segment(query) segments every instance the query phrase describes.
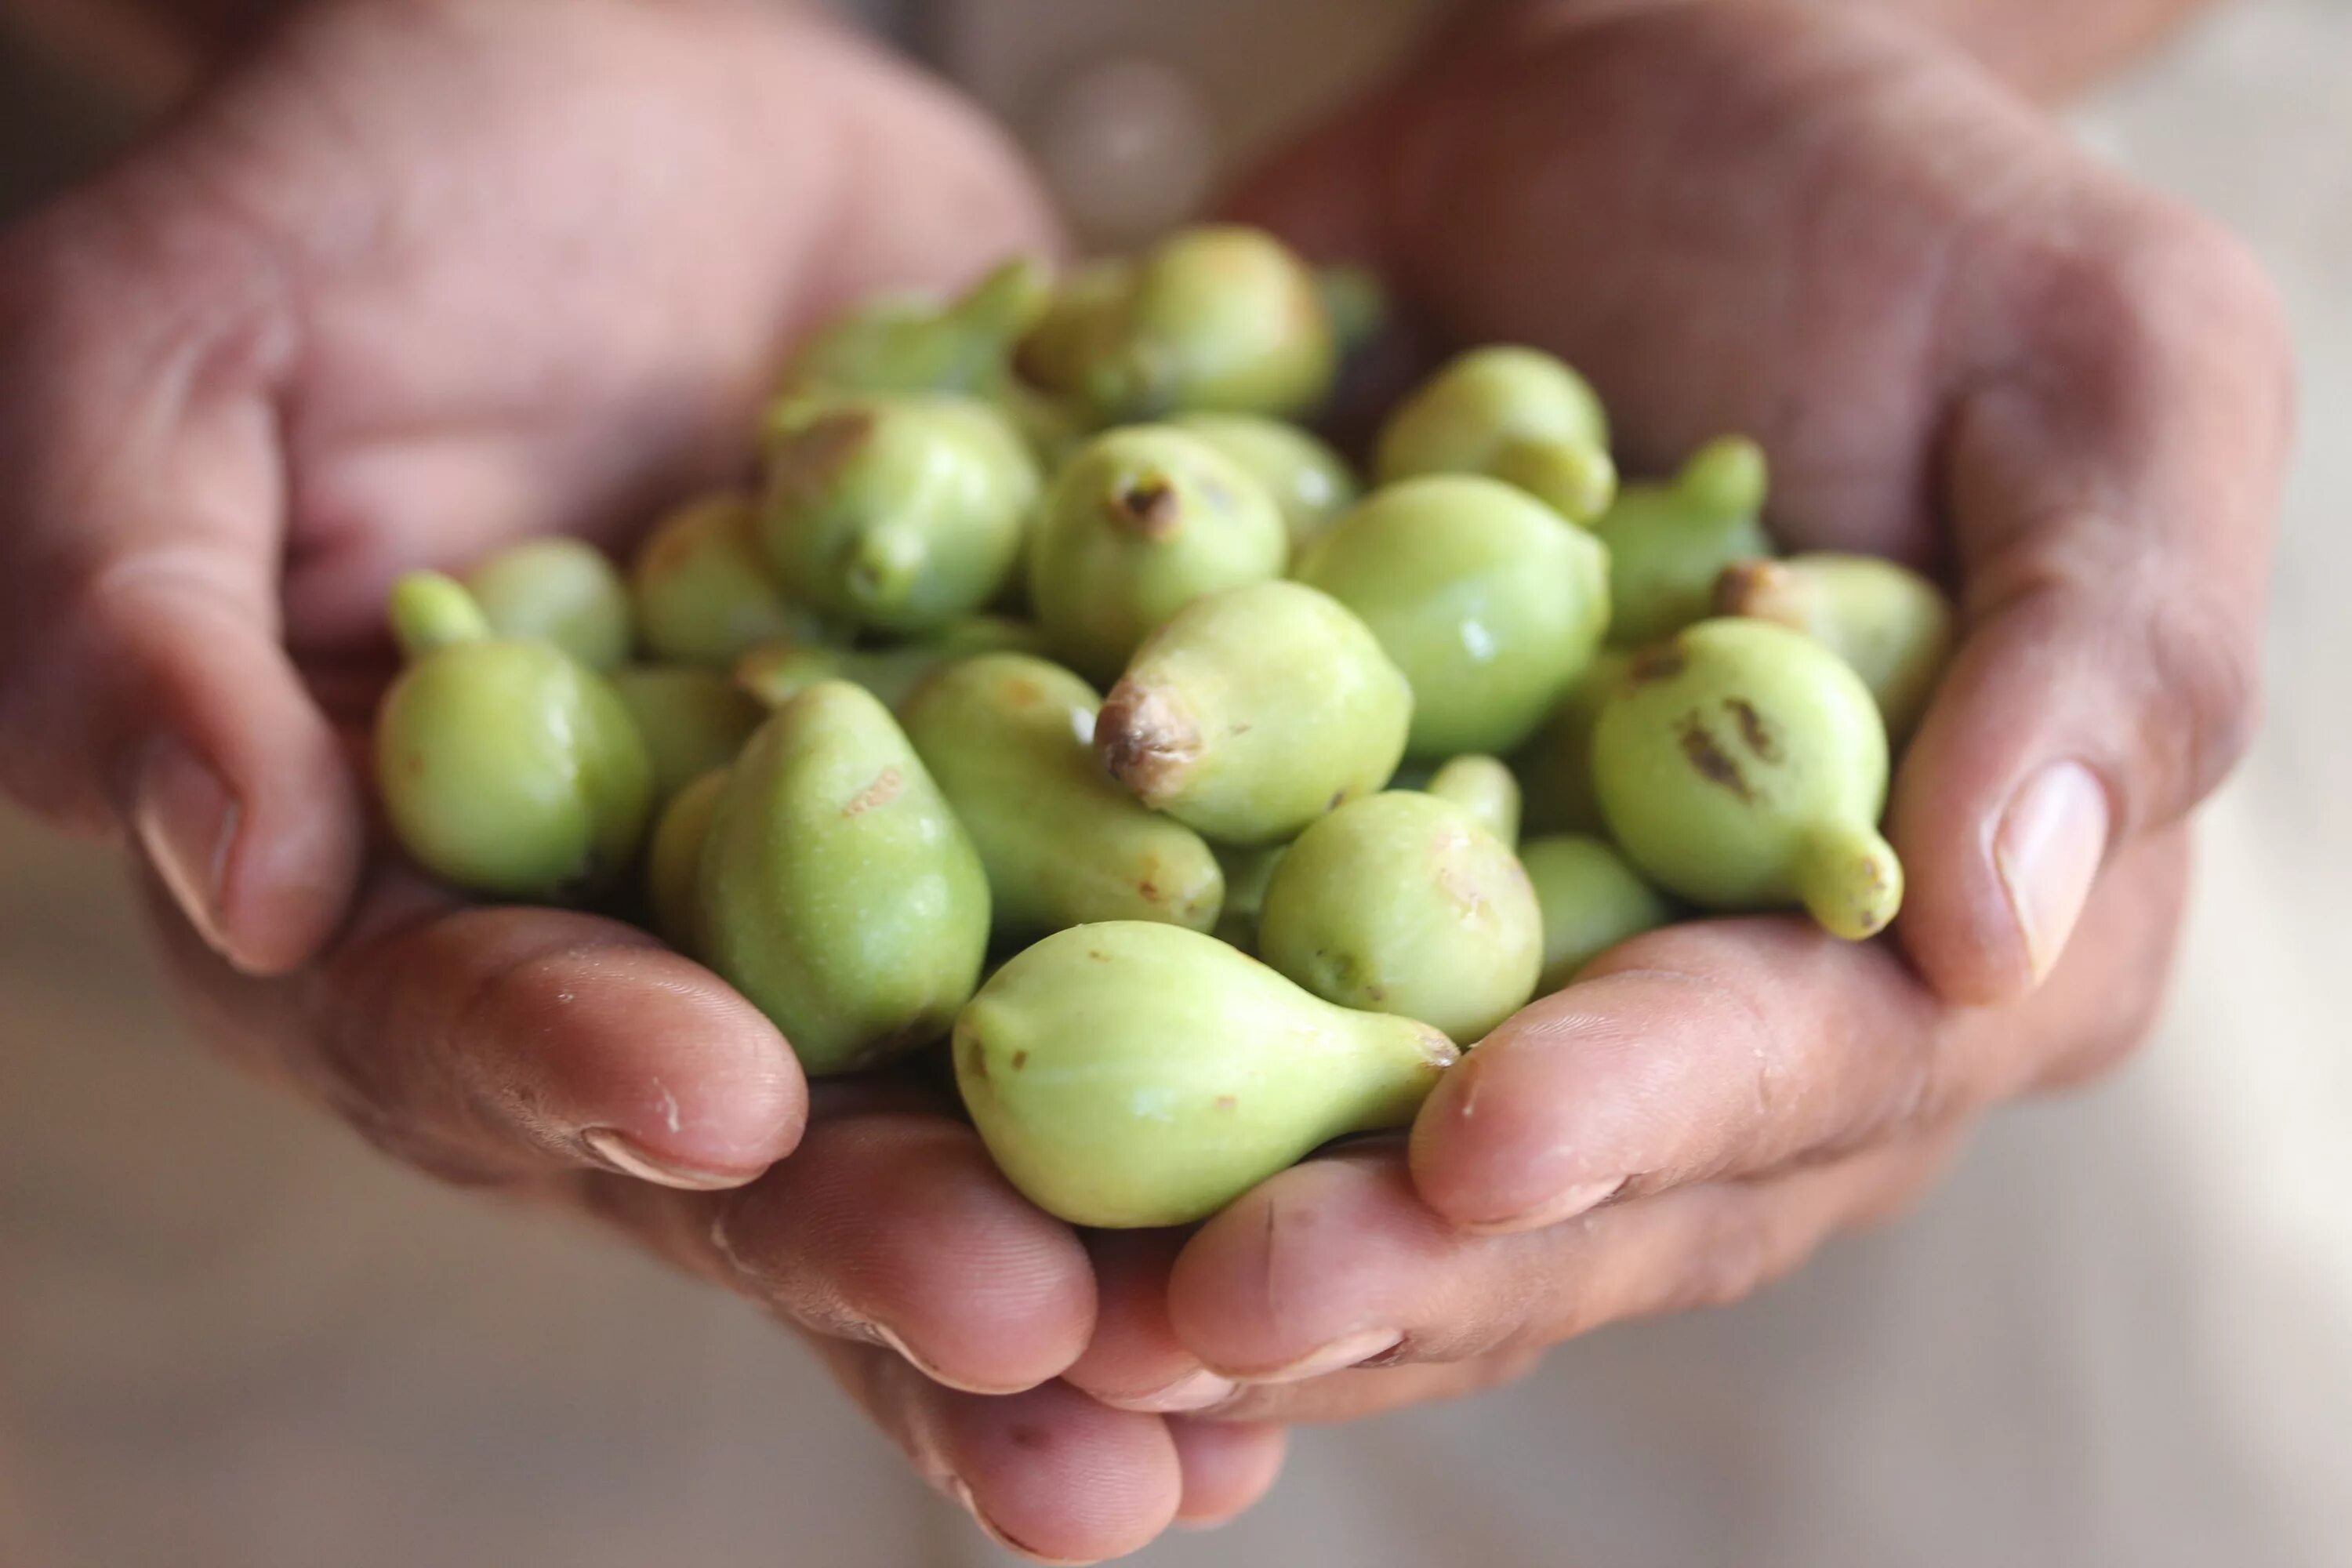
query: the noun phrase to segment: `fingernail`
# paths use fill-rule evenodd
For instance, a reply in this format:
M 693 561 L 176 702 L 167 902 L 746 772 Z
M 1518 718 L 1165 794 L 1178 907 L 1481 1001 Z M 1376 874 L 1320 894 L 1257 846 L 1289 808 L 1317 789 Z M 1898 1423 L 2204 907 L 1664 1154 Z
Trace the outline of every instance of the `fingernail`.
M 2111 819 L 2105 791 L 2095 775 L 2081 763 L 2070 762 L 2051 765 L 2030 781 L 2013 798 L 1998 830 L 1994 850 L 1997 869 L 2026 949 L 2033 984 L 2040 984 L 2057 963 L 2080 917 L 2106 850 Z
M 1259 1384 L 1284 1384 L 1305 1381 L 1351 1367 L 1402 1344 L 1403 1337 L 1401 1331 L 1372 1328 L 1333 1342 L 1304 1358 L 1271 1371 L 1248 1374 L 1241 1381 Z
M 142 763 L 132 794 L 131 821 L 138 844 L 187 920 L 212 948 L 226 954 L 222 912 L 227 860 L 235 840 L 241 807 L 217 773 L 176 738 L 164 738 L 152 745 Z
M 591 1128 L 579 1135 L 593 1159 L 617 1173 L 662 1186 L 679 1190 L 703 1192 L 727 1190 L 742 1186 L 753 1177 L 751 1173 L 699 1170 L 654 1156 L 624 1132 L 610 1128 Z
M 1552 1199 L 1522 1213 L 1496 1220 L 1457 1223 L 1457 1228 L 1473 1235 L 1504 1235 L 1544 1228 L 1580 1216 L 1620 1193 L 1627 1184 L 1626 1177 L 1578 1184 L 1560 1193 Z
M 972 1394 L 1000 1397 L 1025 1392 L 1035 1385 L 1034 1382 L 1004 1385 L 982 1384 L 948 1375 L 933 1363 L 915 1352 L 899 1333 L 884 1324 L 869 1320 L 861 1320 L 850 1326 L 847 1331 L 866 1338 L 892 1351 L 918 1373 L 940 1386 Z
M 1004 1531 L 978 1505 L 970 1486 L 959 1477 L 950 1474 L 941 1484 L 950 1496 L 971 1517 L 982 1532 L 1002 1548 L 1039 1563 L 1058 1565 L 1077 1563 L 1085 1560 L 1052 1558 L 1022 1543 Z
M 1236 1383 L 1202 1367 L 1154 1392 L 1138 1396 L 1104 1400 L 1118 1408 L 1142 1414 L 1175 1414 L 1200 1411 L 1223 1402 L 1238 1391 Z

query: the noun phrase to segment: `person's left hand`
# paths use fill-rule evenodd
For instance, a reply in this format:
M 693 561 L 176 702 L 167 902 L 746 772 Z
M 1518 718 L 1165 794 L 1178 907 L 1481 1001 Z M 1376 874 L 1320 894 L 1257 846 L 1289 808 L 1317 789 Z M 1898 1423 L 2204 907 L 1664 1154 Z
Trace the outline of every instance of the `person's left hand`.
M 1595 377 L 1635 468 L 1662 467 L 1711 434 L 1751 431 L 1775 459 L 1774 527 L 1791 547 L 1867 549 L 1948 571 L 1963 604 L 1964 644 L 1896 783 L 1890 830 L 1911 874 L 1899 943 L 1842 944 L 1792 917 L 1710 921 L 1634 941 L 1495 1031 L 1440 1086 L 1410 1135 L 1317 1158 L 1267 1182 L 1192 1235 L 1097 1244 L 1101 1310 L 1092 1348 L 1067 1377 L 1112 1402 L 1175 1383 L 1221 1414 L 1263 1420 L 1329 1419 L 1482 1385 L 1519 1370 L 1540 1347 L 1618 1319 L 1743 1297 L 1841 1231 L 1897 1209 L 1939 1172 L 1974 1116 L 2005 1099 L 2079 1080 L 2117 1062 L 2154 1017 L 2184 903 L 2187 814 L 2234 764 L 2252 729 L 2267 539 L 2290 427 L 2288 358 L 2276 307 L 2256 268 L 2218 230 L 2093 162 L 1961 58 L 1900 26 L 1801 5 L 1700 1 L 1646 9 L 1558 3 L 1521 6 L 1266 174 L 1241 205 L 1323 254 L 1371 256 L 1436 337 L 1548 345 Z

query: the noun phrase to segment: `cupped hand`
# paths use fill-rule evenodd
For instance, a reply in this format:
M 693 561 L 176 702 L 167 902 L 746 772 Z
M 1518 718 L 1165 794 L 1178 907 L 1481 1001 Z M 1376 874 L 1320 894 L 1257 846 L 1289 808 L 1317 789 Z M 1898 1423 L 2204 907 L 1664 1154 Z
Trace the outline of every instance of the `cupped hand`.
M 779 358 L 813 321 L 877 288 L 958 282 L 1011 252 L 1056 244 L 1045 206 L 1008 148 L 969 110 L 806 9 L 738 0 L 358 0 L 310 7 L 128 160 L 0 239 L 0 782 L 58 823 L 121 829 L 140 847 L 172 966 L 210 1036 L 420 1168 L 595 1214 L 821 1340 L 846 1385 L 942 1489 L 1045 1556 L 1100 1558 L 1141 1542 L 1176 1516 L 1223 1517 L 1268 1483 L 1280 1436 L 1107 1410 L 1050 1381 L 1080 1353 L 1094 1316 L 1093 1279 L 1080 1242 L 1005 1185 L 970 1131 L 914 1089 L 809 1096 L 785 1039 L 717 978 L 629 928 L 579 912 L 469 907 L 374 854 L 354 750 L 384 672 L 383 593 L 403 568 L 462 565 L 512 538 L 563 531 L 614 543 L 681 493 L 738 474 Z
M 2120 1059 L 2154 1017 L 2184 904 L 2187 815 L 2235 763 L 2252 727 L 2268 535 L 2291 425 L 2288 358 L 2276 306 L 2256 267 L 2212 226 L 2100 165 L 1956 54 L 1904 28 L 1823 7 L 1701 0 L 1653 6 L 1524 5 L 1271 168 L 1241 205 L 1322 253 L 1374 257 L 1436 343 L 1521 341 L 1552 347 L 1595 378 L 1633 468 L 1662 469 L 1712 434 L 1751 431 L 1775 459 L 1774 529 L 1790 547 L 1867 549 L 1942 572 L 1963 605 L 1965 641 L 1895 784 L 1890 831 L 1911 873 L 1899 942 L 1845 946 L 1792 918 L 1711 921 L 1637 940 L 1496 1030 L 1439 1087 L 1405 1142 L 1373 1143 L 1285 1172 L 1187 1238 L 1121 1254 L 1101 1270 L 1102 1323 L 1072 1380 L 1112 1397 L 1194 1376 L 1222 1412 L 1255 1420 L 1334 1417 L 1481 1385 L 1518 1368 L 1536 1348 L 1618 1319 L 1744 1296 L 1843 1230 L 1895 1210 L 1937 1173 L 1973 1117 L 2002 1100 L 2084 1079 Z

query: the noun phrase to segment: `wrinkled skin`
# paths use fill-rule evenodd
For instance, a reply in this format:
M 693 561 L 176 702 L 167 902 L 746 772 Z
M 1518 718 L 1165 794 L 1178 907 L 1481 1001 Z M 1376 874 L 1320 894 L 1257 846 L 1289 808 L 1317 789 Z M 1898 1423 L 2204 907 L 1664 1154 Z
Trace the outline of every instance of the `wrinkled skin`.
M 1482 19 L 1402 84 L 1271 170 L 1242 203 L 1319 253 L 1381 261 L 1404 306 L 1449 342 L 1532 341 L 1595 377 L 1633 468 L 1656 468 L 1717 430 L 1753 429 L 1773 452 L 1790 545 L 1881 549 L 1955 569 L 1965 640 L 1896 787 L 1893 832 L 1915 877 L 1901 948 L 1836 944 L 1788 920 L 1727 921 L 1644 936 L 1503 1027 L 1431 1100 L 1407 1148 L 1372 1143 L 1276 1177 L 1193 1236 L 1082 1240 L 1026 1205 L 920 1089 L 844 1084 L 809 1102 L 783 1041 L 709 973 L 631 930 L 580 914 L 461 908 L 389 865 L 367 872 L 359 798 L 329 715 L 365 711 L 344 661 L 373 647 L 383 588 L 405 563 L 460 564 L 520 534 L 560 526 L 603 539 L 737 466 L 759 392 L 796 332 L 869 285 L 954 284 L 1045 235 L 1034 196 L 981 125 L 856 52 L 730 5 L 582 0 L 519 23 L 488 1 L 370 0 L 324 10 L 250 63 L 166 139 L 0 244 L 0 462 L 13 523 L 0 541 L 0 765 L 12 794 L 58 821 L 140 832 L 171 966 L 214 1037 L 421 1167 L 587 1210 L 799 1328 L 929 1481 L 1039 1556 L 1098 1559 L 1247 1506 L 1273 1479 L 1283 1422 L 1337 1419 L 1493 1385 L 1553 1342 L 1621 1318 L 1732 1299 L 1916 1194 L 1988 1104 L 2095 1074 L 2137 1039 L 2156 1002 L 2182 903 L 2182 814 L 2230 769 L 2250 730 L 2267 532 L 2288 425 L 2285 351 L 2268 289 L 2229 241 L 2089 161 L 1946 46 L 1864 16 L 1759 0 L 1528 7 Z M 2061 756 L 2097 769 L 2105 853 L 2043 862 L 2022 927 L 1987 846 L 2019 784 Z M 209 759 L 241 810 L 224 853 L 174 851 L 220 802 L 155 737 Z M 2089 11 L 2038 6 L 2011 27 L 2075 26 Z M 1752 1093 L 1759 1063 L 1790 1087 L 1769 1112 Z

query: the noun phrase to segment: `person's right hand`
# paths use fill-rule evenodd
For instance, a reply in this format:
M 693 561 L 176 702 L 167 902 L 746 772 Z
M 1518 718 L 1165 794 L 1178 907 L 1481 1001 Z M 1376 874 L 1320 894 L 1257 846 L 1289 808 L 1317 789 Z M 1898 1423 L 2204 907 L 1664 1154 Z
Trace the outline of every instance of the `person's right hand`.
M 779 353 L 817 316 L 878 286 L 955 282 L 1013 249 L 1054 246 L 1045 209 L 1013 156 L 977 116 L 817 17 L 746 0 L 350 0 L 305 14 L 129 160 L 0 240 L 0 782 L 54 822 L 123 830 L 141 848 L 173 968 L 214 1037 L 419 1167 L 588 1209 L 822 1339 L 828 1362 L 931 1479 L 1002 1533 L 1048 1558 L 1100 1558 L 1140 1545 L 1174 1517 L 1223 1518 L 1271 1480 L 1279 1434 L 1108 1409 L 1053 1381 L 1087 1345 L 1097 1298 L 1085 1248 L 997 1176 L 973 1132 L 908 1090 L 853 1089 L 808 1122 L 808 1095 L 784 1039 L 719 979 L 627 927 L 575 912 L 468 907 L 374 855 L 350 747 L 383 675 L 383 595 L 403 568 L 459 565 L 517 536 L 563 531 L 614 542 L 662 503 L 740 467 Z

